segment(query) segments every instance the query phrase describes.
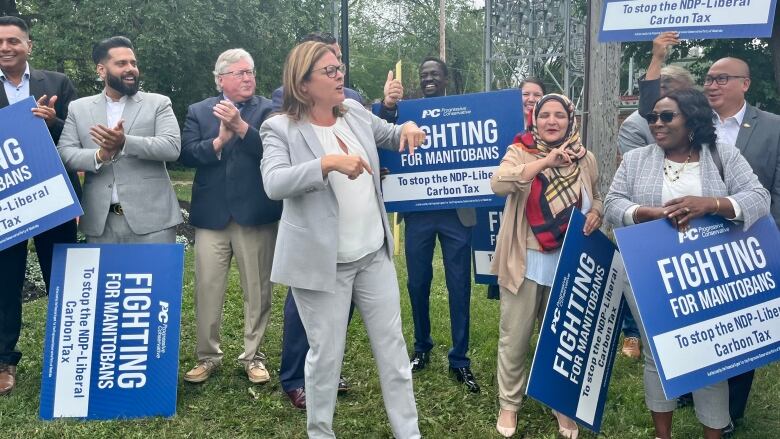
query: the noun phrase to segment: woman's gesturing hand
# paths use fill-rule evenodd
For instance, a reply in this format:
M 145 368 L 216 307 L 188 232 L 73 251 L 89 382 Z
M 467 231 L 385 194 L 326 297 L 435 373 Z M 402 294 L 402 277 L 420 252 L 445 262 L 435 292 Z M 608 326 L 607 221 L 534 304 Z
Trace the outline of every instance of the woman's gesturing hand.
M 419 128 L 414 122 L 407 122 L 402 126 L 399 152 L 403 152 L 408 149 L 408 154 L 413 154 L 415 148 L 421 145 L 425 141 L 426 133 Z
M 365 171 L 372 175 L 372 171 L 368 163 L 359 155 L 326 155 L 322 158 L 321 165 L 323 173 L 323 177 L 326 177 L 329 172 L 336 171 L 348 176 L 348 178 L 354 180 Z
M 546 157 L 544 159 L 546 164 L 548 168 L 554 168 L 569 166 L 572 162 L 570 155 L 565 151 L 556 147 L 555 149 L 550 150 Z

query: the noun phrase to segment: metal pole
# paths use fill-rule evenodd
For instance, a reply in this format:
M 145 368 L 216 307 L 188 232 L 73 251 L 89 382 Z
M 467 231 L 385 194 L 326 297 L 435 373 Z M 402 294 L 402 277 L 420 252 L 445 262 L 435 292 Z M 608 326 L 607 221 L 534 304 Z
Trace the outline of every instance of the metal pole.
M 492 31 L 492 0 L 485 0 L 485 27 L 484 70 L 484 91 L 490 91 L 492 88 L 492 65 L 491 61 L 493 56 L 492 51 L 492 43 L 491 39 Z
M 439 58 L 446 62 L 446 41 L 445 32 L 446 28 L 445 11 L 445 0 L 440 0 L 439 3 Z
M 350 87 L 350 83 L 349 76 L 350 76 L 349 69 L 350 64 L 349 59 L 349 33 L 348 26 L 349 22 L 348 17 L 348 0 L 342 0 L 341 5 L 341 38 L 342 60 L 346 67 L 346 70 L 344 76 L 344 83 L 346 87 Z
M 571 89 L 570 78 L 570 74 L 569 70 L 573 63 L 571 61 L 572 56 L 571 49 L 571 0 L 564 0 L 564 15 L 565 13 L 564 22 L 565 27 L 564 70 L 564 89 L 567 97 L 573 98 L 573 90 Z

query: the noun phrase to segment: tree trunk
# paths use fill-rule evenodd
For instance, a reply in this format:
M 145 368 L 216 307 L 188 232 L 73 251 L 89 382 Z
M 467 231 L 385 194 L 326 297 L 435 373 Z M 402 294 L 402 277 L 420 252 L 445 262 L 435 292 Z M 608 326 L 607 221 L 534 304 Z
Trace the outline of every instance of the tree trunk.
M 601 12 L 605 0 L 591 0 L 589 4 L 589 31 L 586 49 L 587 71 L 585 111 L 583 118 L 585 144 L 596 157 L 599 169 L 599 183 L 598 190 L 602 196 L 606 195 L 617 167 L 618 161 L 617 135 L 619 126 L 618 122 L 620 55 L 621 51 L 620 43 L 598 43 L 598 33 L 600 28 Z

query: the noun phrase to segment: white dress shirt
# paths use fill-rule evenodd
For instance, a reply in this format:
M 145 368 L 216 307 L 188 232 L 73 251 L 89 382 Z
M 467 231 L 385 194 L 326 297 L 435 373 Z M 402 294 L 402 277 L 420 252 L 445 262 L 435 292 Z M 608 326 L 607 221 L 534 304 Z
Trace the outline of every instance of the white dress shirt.
M 743 121 L 746 110 L 746 102 L 744 102 L 742 108 L 734 115 L 723 119 L 722 120 L 718 114 L 714 112 L 713 122 L 716 129 L 717 137 L 719 142 L 736 146 L 736 142 L 739 131 Z
M 19 84 L 17 85 L 13 85 L 2 70 L 0 70 L 0 80 L 3 84 L 4 88 L 9 104 L 12 105 L 30 96 L 30 73 L 29 64 L 26 64 L 25 71 Z

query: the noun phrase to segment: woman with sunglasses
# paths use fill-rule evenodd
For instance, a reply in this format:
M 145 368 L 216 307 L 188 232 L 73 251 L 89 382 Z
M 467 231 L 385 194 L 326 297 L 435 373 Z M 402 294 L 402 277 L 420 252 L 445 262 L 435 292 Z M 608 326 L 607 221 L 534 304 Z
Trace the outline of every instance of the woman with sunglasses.
M 770 200 L 768 192 L 762 187 L 749 165 L 736 148 L 730 145 L 716 143 L 716 134 L 712 121 L 712 111 L 705 96 L 701 92 L 691 89 L 672 91 L 656 102 L 653 111 L 645 115 L 656 143 L 626 153 L 615 175 L 605 202 L 606 220 L 616 227 L 625 226 L 665 218 L 681 230 L 686 230 L 692 219 L 712 214 L 743 223 L 746 230 L 758 219 L 768 214 Z M 693 391 L 693 398 L 697 418 L 703 424 L 704 438 L 721 438 L 721 429 L 729 425 L 728 384 L 724 381 Z M 650 349 L 644 352 L 644 380 L 646 405 L 651 412 L 656 438 L 671 439 L 672 414 L 677 405 L 676 399 L 665 399 Z M 633 315 L 639 317 L 633 292 L 628 292 L 627 299 Z M 643 344 L 648 345 L 646 335 L 639 326 Z
M 527 379 L 527 354 L 536 320 L 542 317 L 548 300 L 560 250 L 572 210 L 576 209 L 587 215 L 583 232 L 587 235 L 601 226 L 602 202 L 597 190 L 598 171 L 594 155 L 582 146 L 573 103 L 563 95 L 549 94 L 539 99 L 533 110 L 531 131 L 534 144 L 517 143 L 510 145 L 498 169 L 491 179 L 491 187 L 496 194 L 507 197 L 491 270 L 498 275 L 500 294 L 500 313 L 497 370 L 500 409 L 495 429 L 503 436 L 510 437 L 516 432 L 517 413 L 521 406 Z M 558 431 L 565 438 L 577 439 L 578 434 L 577 423 L 561 414 L 553 412 L 558 422 Z
M 392 260 L 392 239 L 380 189 L 377 147 L 403 151 L 407 146 L 410 151 L 424 141 L 426 135 L 413 123 L 392 125 L 374 116 L 355 101 L 344 99 L 344 68 L 329 45 L 318 42 L 305 42 L 292 49 L 284 65 L 282 113 L 267 120 L 261 127 L 263 150 L 261 168 L 264 186 L 270 198 L 284 201 L 270 280 L 290 286 L 310 345 L 305 364 L 305 383 L 308 437 L 313 438 L 335 438 L 332 423 L 344 350 L 350 303 L 355 303 L 363 319 L 377 364 L 382 392 L 393 435 L 398 438 L 420 438 L 418 419 L 412 387 L 412 379 L 401 326 L 399 292 L 396 273 Z

